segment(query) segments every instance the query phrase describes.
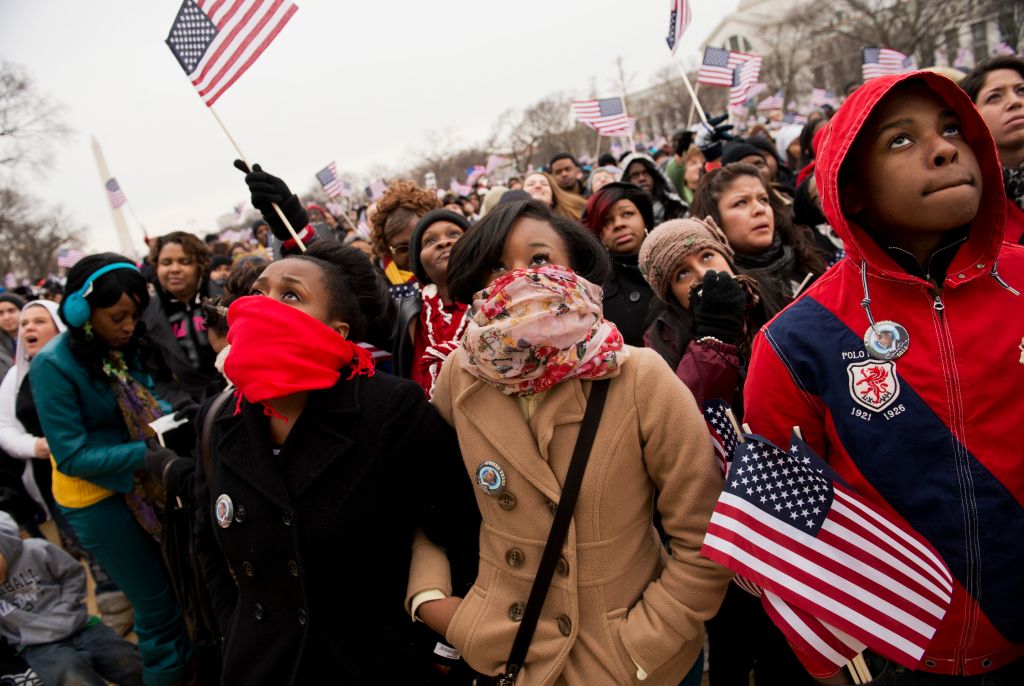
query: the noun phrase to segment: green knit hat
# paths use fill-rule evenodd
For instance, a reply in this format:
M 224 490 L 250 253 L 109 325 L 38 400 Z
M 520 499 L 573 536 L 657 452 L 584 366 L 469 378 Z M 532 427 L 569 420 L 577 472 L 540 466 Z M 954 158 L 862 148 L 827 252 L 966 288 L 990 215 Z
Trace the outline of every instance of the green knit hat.
M 668 302 L 668 295 L 671 285 L 672 275 L 684 258 L 702 249 L 709 248 L 721 254 L 732 267 L 733 250 L 728 244 L 725 235 L 710 216 L 703 220 L 692 218 L 671 220 L 658 225 L 643 242 L 639 254 L 639 265 L 641 272 L 657 297 Z

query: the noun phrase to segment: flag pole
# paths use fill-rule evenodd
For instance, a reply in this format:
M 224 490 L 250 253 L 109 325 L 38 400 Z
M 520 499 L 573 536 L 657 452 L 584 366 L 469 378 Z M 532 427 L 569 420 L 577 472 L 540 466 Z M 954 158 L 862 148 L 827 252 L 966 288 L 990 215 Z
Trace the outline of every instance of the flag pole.
M 343 218 L 348 224 L 354 232 L 358 230 L 348 215 L 349 215 L 348 208 L 346 207 L 343 213 Z
M 691 105 L 688 116 L 687 123 L 687 128 L 689 128 L 692 124 L 695 111 L 697 104 L 697 96 L 701 84 L 698 82 L 697 86 L 693 89 L 691 100 Z
M 684 83 L 691 96 L 691 111 L 690 115 L 692 119 L 693 108 L 695 107 L 703 123 L 707 126 L 708 122 L 707 117 L 697 98 L 697 94 L 680 62 L 673 59 L 674 63 L 682 76 Z
M 633 129 L 627 137 L 630 145 L 630 154 L 636 153 L 636 148 L 634 139 L 633 134 L 635 131 L 635 123 Z M 624 116 L 628 118 L 628 110 L 626 102 L 626 97 L 624 91 L 621 96 L 621 100 L 623 108 L 623 112 Z
M 223 123 L 211 105 L 207 108 L 211 113 L 235 149 L 239 156 L 246 166 L 251 169 L 251 166 L 244 154 L 235 140 Z M 272 203 L 273 208 L 297 244 L 301 252 L 306 252 L 306 248 L 296 231 L 285 216 L 277 203 Z
M 139 218 L 132 205 L 127 199 L 127 196 L 125 196 L 125 204 L 128 208 L 133 218 L 142 230 L 144 238 L 144 242 L 148 245 L 149 241 L 149 237 L 148 232 L 146 228 Z

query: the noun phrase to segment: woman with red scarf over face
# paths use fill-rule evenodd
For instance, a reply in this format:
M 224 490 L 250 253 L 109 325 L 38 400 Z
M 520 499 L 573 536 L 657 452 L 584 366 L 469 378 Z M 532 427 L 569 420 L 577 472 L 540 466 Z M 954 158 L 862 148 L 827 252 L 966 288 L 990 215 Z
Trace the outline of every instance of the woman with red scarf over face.
M 478 487 L 476 495 L 481 514 L 479 573 L 468 594 L 452 592 L 443 555 L 414 555 L 407 600 L 412 614 L 446 637 L 472 668 L 489 678 L 504 672 L 531 590 L 559 503 L 586 406 L 601 382 L 608 393 L 565 540 L 517 684 L 627 684 L 642 680 L 655 686 L 700 683 L 703 622 L 716 612 L 731 574 L 698 553 L 722 479 L 705 425 L 692 396 L 656 352 L 626 345 L 617 327 L 603 316 L 601 284 L 610 272 L 607 253 L 591 233 L 536 201 L 511 201 L 490 212 L 455 244 L 450 258 L 448 288 L 453 300 L 472 304 L 461 345 L 445 361 L 431 401 L 457 432 L 467 473 Z M 666 554 L 652 523 L 656 500 L 672 555 Z
M 368 352 L 350 341 L 363 340 L 370 322 L 380 314 L 388 297 L 386 286 L 363 252 L 334 242 L 317 240 L 302 254 L 271 263 L 253 284 L 253 295 L 235 300 L 228 310 L 230 348 L 224 371 L 238 391 L 222 405 L 212 423 L 210 480 L 196 469 L 196 500 L 200 517 L 200 554 L 223 638 L 223 684 L 380 683 L 433 683 L 440 675 L 431 665 L 430 652 L 417 646 L 403 605 L 414 531 L 419 527 L 458 564 L 459 550 L 474 566 L 478 516 L 461 464 L 454 434 L 411 381 L 375 372 Z M 199 414 L 202 427 L 208 408 Z

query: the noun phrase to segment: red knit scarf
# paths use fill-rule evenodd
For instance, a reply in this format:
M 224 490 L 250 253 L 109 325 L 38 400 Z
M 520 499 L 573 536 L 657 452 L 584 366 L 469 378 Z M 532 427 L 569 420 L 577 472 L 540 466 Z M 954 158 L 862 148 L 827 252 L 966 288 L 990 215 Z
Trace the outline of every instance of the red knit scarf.
M 357 375 L 373 376 L 374 370 L 372 357 L 365 349 L 347 340 L 332 328 L 296 308 L 264 296 L 247 296 L 234 301 L 228 311 L 229 329 L 227 339 L 231 348 L 224 366 L 226 376 L 234 383 L 240 393 L 249 403 L 263 403 L 266 414 L 278 416 L 266 401 L 271 399 L 305 391 L 330 388 L 338 381 L 342 369 L 351 365 L 350 379 Z

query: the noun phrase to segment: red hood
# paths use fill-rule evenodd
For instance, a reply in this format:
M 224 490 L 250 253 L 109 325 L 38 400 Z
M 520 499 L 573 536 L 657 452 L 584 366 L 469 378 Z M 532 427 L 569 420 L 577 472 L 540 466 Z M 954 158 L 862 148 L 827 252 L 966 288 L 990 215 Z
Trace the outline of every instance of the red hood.
M 971 225 L 968 241 L 961 247 L 948 270 L 945 285 L 954 287 L 992 270 L 1003 239 L 1006 210 L 1001 171 L 994 140 L 972 101 L 955 83 L 943 76 L 926 71 L 872 78 L 850 96 L 829 123 L 816 155 L 816 176 L 825 215 L 831 225 L 844 242 L 848 256 L 858 264 L 866 260 L 870 270 L 901 280 L 918 280 L 903 269 L 857 225 L 844 215 L 841 208 L 838 187 L 839 171 L 853 143 L 871 112 L 888 92 L 898 84 L 909 79 L 921 79 L 959 115 L 963 134 L 977 156 L 982 174 L 982 197 L 978 212 Z

